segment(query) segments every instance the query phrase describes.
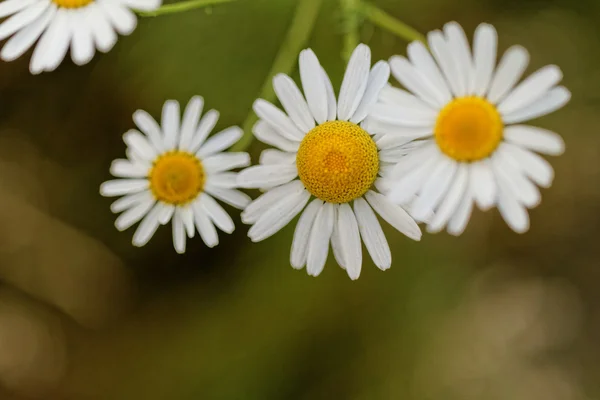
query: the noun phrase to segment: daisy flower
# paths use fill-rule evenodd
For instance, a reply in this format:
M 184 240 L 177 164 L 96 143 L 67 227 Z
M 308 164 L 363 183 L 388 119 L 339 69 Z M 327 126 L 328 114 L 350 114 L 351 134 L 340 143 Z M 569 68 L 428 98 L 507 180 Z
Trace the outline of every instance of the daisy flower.
M 117 41 L 117 33 L 128 36 L 137 26 L 137 18 L 131 9 L 150 11 L 157 9 L 163 0 L 4 0 L 0 5 L 0 18 L 9 17 L 0 24 L 0 40 L 9 39 L 0 52 L 0 57 L 6 61 L 13 61 L 22 55 L 40 39 L 33 53 L 30 64 L 30 73 L 35 74 L 56 69 L 63 60 L 70 46 L 72 61 L 78 65 L 84 65 L 92 59 L 97 49 L 102 52 L 108 52 Z
M 378 179 L 398 158 L 397 141 L 382 143 L 359 125 L 367 116 L 381 89 L 389 79 L 389 65 L 382 60 L 371 67 L 371 56 L 369 47 L 359 44 L 350 58 L 337 101 L 329 78 L 311 49 L 300 52 L 299 67 L 304 95 L 288 75 L 280 74 L 273 79 L 274 89 L 285 112 L 265 100 L 258 99 L 252 107 L 260 119 L 253 128 L 254 135 L 261 141 L 275 147 L 261 152 L 260 165 L 247 168 L 238 174 L 238 184 L 245 188 L 259 188 L 267 191 L 246 207 L 242 214 L 242 222 L 253 225 L 247 234 L 253 242 L 262 241 L 280 230 L 302 212 L 294 233 L 290 260 L 293 267 L 299 270 L 306 265 L 308 274 L 316 277 L 323 270 L 331 244 L 335 258 L 351 279 L 357 279 L 361 273 L 362 259 L 361 237 L 376 266 L 385 271 L 391 266 L 391 255 L 389 246 L 375 212 L 395 228 L 416 241 L 422 236 L 418 225 L 401 207 L 393 204 L 376 190 Z
M 541 197 L 538 186 L 549 187 L 553 179 L 553 169 L 547 161 L 537 154 L 558 155 L 564 151 L 564 142 L 557 133 L 521 123 L 555 111 L 565 105 L 570 98 L 570 91 L 558 85 L 562 77 L 561 69 L 553 65 L 545 66 L 518 83 L 528 64 L 529 54 L 523 47 L 513 46 L 506 51 L 496 67 L 497 33 L 492 25 L 482 24 L 475 31 L 472 53 L 463 29 L 455 21 L 445 25 L 443 31 L 431 31 L 427 37 L 431 54 L 422 42 L 412 42 L 407 49 L 408 59 L 399 55 L 390 59 L 391 73 L 408 91 L 389 86 L 382 90 L 380 101 L 374 106 L 367 124 L 375 133 L 417 139 L 409 154 L 401 159 L 395 170 L 396 180 L 386 184 L 392 188 L 387 194 L 392 201 L 401 204 L 411 202 L 411 216 L 421 221 L 429 215 L 428 231 L 437 232 L 447 227 L 448 233 L 460 235 L 468 224 L 474 203 L 483 211 L 497 206 L 506 223 L 516 232 L 523 233 L 529 229 L 528 209 L 539 204 Z
M 227 233 L 233 232 L 234 224 L 230 216 L 217 202 L 215 198 L 234 207 L 241 209 L 250 203 L 250 198 L 236 189 L 237 174 L 229 170 L 249 165 L 250 159 L 247 153 L 222 152 L 239 140 L 243 132 L 239 127 L 230 127 L 206 139 L 218 120 L 219 113 L 213 109 L 207 112 L 200 118 L 204 100 L 197 96 L 190 99 L 181 121 L 179 102 L 170 100 L 165 103 L 162 112 L 162 128 L 147 112 L 139 110 L 134 113 L 133 120 L 142 132 L 133 129 L 122 135 L 127 147 L 127 159 L 114 160 L 109 171 L 118 179 L 105 182 L 100 186 L 100 193 L 106 197 L 123 196 L 110 206 L 114 213 L 123 213 L 116 219 L 115 226 L 120 232 L 142 220 L 133 237 L 133 245 L 140 247 L 147 243 L 160 225 L 164 225 L 173 220 L 173 239 L 175 250 L 179 253 L 185 253 L 187 235 L 191 239 L 197 230 L 205 244 L 210 247 L 216 246 L 219 242 L 215 226 Z

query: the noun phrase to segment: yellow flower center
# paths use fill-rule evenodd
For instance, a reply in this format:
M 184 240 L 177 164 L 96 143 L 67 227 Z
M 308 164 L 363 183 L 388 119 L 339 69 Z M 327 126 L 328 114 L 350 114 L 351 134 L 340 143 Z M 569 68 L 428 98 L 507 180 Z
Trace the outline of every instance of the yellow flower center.
M 324 201 L 332 203 L 346 203 L 363 195 L 371 186 L 375 180 L 379 169 L 378 149 L 370 135 L 356 124 L 344 121 L 330 121 L 317 126 L 308 133 L 301 142 L 296 159 L 296 163 L 300 179 L 311 194 Z
M 497 147 L 502 140 L 503 130 L 503 125 L 501 117 L 495 106 L 483 98 L 475 97 L 464 97 L 454 99 L 442 109 L 437 119 L 434 132 L 436 141 L 441 151 L 455 160 L 468 162 L 475 161 L 488 157 Z
M 149 174 L 150 188 L 156 199 L 170 204 L 179 205 L 188 203 L 196 198 L 203 189 L 206 179 L 204 169 L 199 159 L 194 155 L 186 152 L 178 151 L 172 151 L 164 154 L 157 158 Z
M 58 6 L 64 8 L 78 8 L 86 6 L 94 1 L 95 0 L 51 0 Z

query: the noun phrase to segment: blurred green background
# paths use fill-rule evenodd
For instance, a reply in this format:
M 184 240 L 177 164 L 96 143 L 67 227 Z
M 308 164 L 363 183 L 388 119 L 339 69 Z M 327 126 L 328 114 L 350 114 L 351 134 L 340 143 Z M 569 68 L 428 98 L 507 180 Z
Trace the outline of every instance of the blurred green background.
M 117 233 L 108 200 L 98 194 L 99 183 L 110 178 L 108 170 L 111 160 L 125 156 L 121 135 L 133 126 L 131 115 L 139 107 L 158 117 L 166 98 L 186 103 L 192 95 L 204 95 L 207 106 L 222 112 L 217 129 L 244 123 L 267 75 L 297 6 L 297 0 L 241 0 L 211 8 L 166 16 L 142 18 L 133 36 L 121 38 L 113 51 L 80 68 L 67 61 L 57 71 L 38 76 L 28 74 L 29 55 L 11 63 L 0 63 L 0 346 L 0 399 L 147 400 L 178 399 L 307 400 L 325 399 L 488 400 L 581 400 L 600 397 L 600 246 L 600 136 L 596 133 L 600 120 L 600 3 L 596 0 L 420 0 L 377 0 L 372 3 L 424 33 L 454 19 L 463 25 L 469 37 L 480 22 L 493 23 L 499 31 L 499 50 L 522 43 L 532 54 L 528 73 L 547 64 L 559 64 L 574 98 L 565 108 L 534 123 L 562 134 L 568 146 L 564 156 L 550 160 L 557 171 L 554 187 L 543 191 L 543 203 L 531 213 L 532 229 L 520 236 L 507 229 L 497 211 L 475 213 L 465 235 L 425 234 L 418 244 L 387 228 L 395 262 L 389 272 L 376 269 L 366 255 L 360 280 L 353 282 L 331 259 L 320 277 L 312 278 L 288 266 L 294 223 L 263 243 L 251 244 L 238 217 L 234 235 L 220 235 L 221 245 L 209 250 L 195 237 L 182 257 L 173 251 L 170 229 L 164 226 L 144 249 L 131 247 L 132 230 Z M 343 20 L 337 0 L 325 0 L 307 45 L 314 49 L 338 88 L 343 74 Z M 359 39 L 372 47 L 374 60 L 405 53 L 406 42 L 364 20 Z M 249 149 L 255 162 L 263 146 L 254 141 Z

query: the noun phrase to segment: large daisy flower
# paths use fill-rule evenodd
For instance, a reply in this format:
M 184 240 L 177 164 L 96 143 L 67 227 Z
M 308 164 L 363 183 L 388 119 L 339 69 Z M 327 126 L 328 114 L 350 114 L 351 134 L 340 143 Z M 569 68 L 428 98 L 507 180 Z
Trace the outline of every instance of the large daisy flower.
M 299 66 L 304 95 L 289 76 L 281 74 L 276 76 L 272 84 L 285 112 L 261 98 L 254 103 L 254 110 L 260 119 L 252 130 L 258 139 L 277 148 L 265 150 L 261 156 L 261 164 L 244 170 L 237 176 L 240 187 L 262 189 L 267 191 L 246 207 L 242 214 L 242 221 L 253 225 L 247 235 L 255 242 L 261 241 L 276 233 L 302 212 L 295 231 L 291 251 L 291 265 L 299 270 L 306 265 L 308 275 L 317 276 L 323 270 L 331 243 L 337 263 L 345 269 L 351 279 L 358 279 L 362 264 L 361 238 L 376 265 L 383 271 L 391 266 L 390 249 L 375 212 L 395 228 L 416 241 L 422 236 L 418 225 L 401 207 L 393 204 L 375 189 L 379 177 L 401 156 L 397 149 L 398 141 L 375 138 L 359 125 L 367 116 L 381 89 L 389 79 L 389 65 L 382 60 L 372 67 L 370 49 L 365 45 L 359 45 L 351 56 L 337 101 L 329 78 L 311 49 L 305 50 L 299 56 Z
M 165 102 L 162 113 L 162 127 L 146 112 L 138 109 L 133 116 L 134 121 L 143 134 L 136 130 L 129 130 L 123 137 L 127 147 L 127 159 L 116 159 L 110 167 L 111 174 L 120 179 L 104 182 L 99 189 L 103 197 L 123 196 L 111 205 L 111 211 L 122 214 L 116 219 L 115 225 L 121 232 L 141 220 L 133 238 L 133 244 L 138 247 L 147 244 L 159 226 L 173 220 L 173 239 L 175 250 L 184 254 L 186 246 L 186 235 L 192 238 L 197 230 L 205 244 L 210 247 L 216 246 L 219 242 L 215 226 L 227 233 L 233 232 L 234 224 L 227 212 L 216 202 L 215 198 L 234 207 L 241 209 L 250 203 L 250 197 L 236 189 L 237 174 L 229 170 L 249 165 L 250 159 L 247 153 L 222 152 L 239 140 L 243 132 L 239 127 L 230 127 L 206 139 L 218 120 L 219 114 L 216 110 L 207 111 L 200 120 L 203 103 L 202 97 L 193 97 L 188 104 L 181 121 L 179 103 L 172 100 Z
M 6 61 L 12 61 L 24 54 L 41 37 L 33 53 L 30 64 L 30 72 L 35 74 L 56 69 L 63 60 L 70 46 L 72 61 L 79 65 L 87 64 L 94 56 L 96 49 L 102 52 L 108 52 L 117 41 L 117 33 L 128 36 L 137 26 L 137 19 L 131 9 L 150 11 L 159 7 L 163 0 L 4 0 L 0 5 L 0 18 L 10 17 L 0 24 L 0 40 L 10 38 L 0 52 L 0 57 Z
M 387 183 L 391 188 L 388 195 L 395 203 L 411 202 L 411 214 L 420 221 L 428 216 L 428 231 L 437 232 L 447 227 L 449 233 L 459 235 L 466 228 L 474 203 L 483 210 L 497 206 L 506 223 L 515 231 L 521 233 L 529 229 L 528 208 L 536 207 L 541 198 L 538 186 L 550 187 L 554 174 L 551 165 L 536 153 L 559 155 L 564 151 L 564 143 L 560 136 L 547 130 L 520 123 L 552 112 L 564 106 L 570 98 L 570 93 L 564 86 L 557 86 L 562 78 L 561 70 L 555 65 L 544 66 L 518 84 L 528 64 L 528 52 L 520 46 L 509 47 L 496 67 L 497 31 L 489 24 L 481 24 L 475 31 L 472 53 L 463 29 L 455 22 L 445 24 L 443 31 L 431 31 L 427 37 L 431 54 L 422 42 L 413 42 L 408 47 L 408 59 L 399 55 L 390 59 L 391 73 L 408 91 L 388 86 L 382 92 L 380 102 L 375 105 L 367 124 L 373 132 L 417 139 L 409 155 L 400 160 L 395 170 L 397 181 Z

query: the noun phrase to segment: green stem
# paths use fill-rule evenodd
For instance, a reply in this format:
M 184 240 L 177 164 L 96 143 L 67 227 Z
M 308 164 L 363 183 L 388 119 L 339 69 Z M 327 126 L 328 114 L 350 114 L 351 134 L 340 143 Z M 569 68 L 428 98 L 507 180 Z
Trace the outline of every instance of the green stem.
M 164 5 L 157 9 L 153 11 L 145 12 L 138 12 L 139 16 L 149 17 L 153 17 L 162 15 L 169 14 L 184 12 L 190 10 L 214 5 L 224 3 L 235 1 L 236 0 L 190 0 L 172 4 Z
M 272 85 L 272 80 L 275 75 L 279 73 L 285 73 L 290 74 L 293 70 L 297 62 L 298 55 L 305 45 L 313 29 L 321 5 L 323 0 L 300 0 L 289 29 L 286 35 L 260 92 L 259 97 L 269 101 L 274 101 L 275 95 Z M 244 136 L 232 147 L 231 151 L 243 151 L 249 146 L 253 139 L 251 130 L 257 119 L 252 110 L 243 124 Z
M 359 21 L 361 0 L 340 0 L 340 7 L 342 15 L 342 26 L 344 37 L 342 56 L 347 61 L 348 61 L 352 53 L 359 43 Z
M 361 7 L 361 11 L 366 18 L 376 25 L 395 34 L 396 35 L 410 42 L 417 40 L 426 43 L 426 38 L 419 32 L 401 21 L 398 20 L 384 11 L 373 5 L 368 3 L 363 3 Z

